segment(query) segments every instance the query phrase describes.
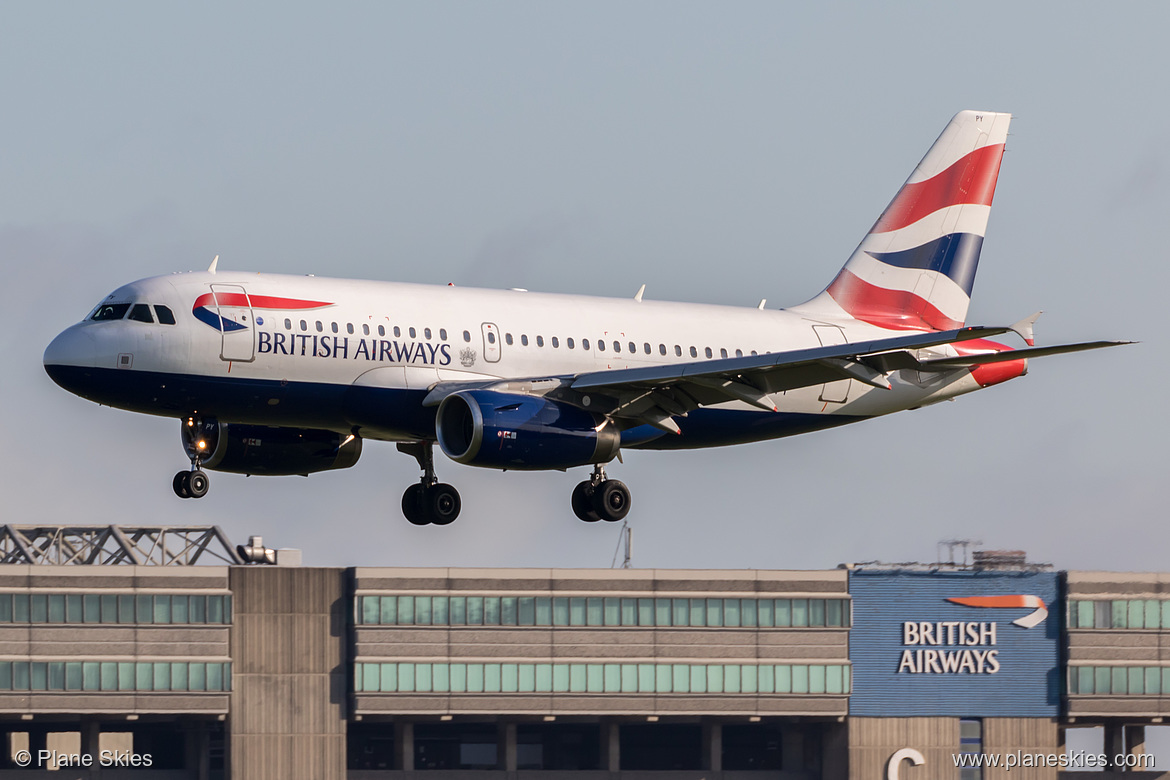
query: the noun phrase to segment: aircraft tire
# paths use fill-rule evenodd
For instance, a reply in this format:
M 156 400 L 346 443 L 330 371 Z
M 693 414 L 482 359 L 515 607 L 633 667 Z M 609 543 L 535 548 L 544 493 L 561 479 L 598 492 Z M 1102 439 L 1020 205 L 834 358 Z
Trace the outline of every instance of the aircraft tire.
M 186 485 L 191 498 L 202 498 L 208 493 L 210 485 L 208 477 L 206 473 L 200 470 L 196 470 L 189 473 Z
M 594 512 L 602 519 L 608 522 L 616 522 L 625 518 L 629 514 L 631 503 L 631 495 L 629 489 L 621 482 L 617 480 L 605 480 L 593 492 L 592 501 Z
M 461 499 L 457 490 L 451 485 L 444 483 L 439 483 L 430 487 L 426 492 L 424 500 L 431 522 L 437 525 L 447 525 L 453 522 L 458 516 L 461 510 Z
M 172 483 L 173 491 L 178 497 L 186 499 L 191 497 L 189 486 L 189 478 L 190 472 L 186 471 L 181 471 L 175 474 Z
M 424 509 L 423 494 L 423 485 L 416 483 L 407 488 L 403 495 L 401 505 L 402 513 L 411 524 L 419 526 L 431 524 L 431 521 Z
M 597 522 L 601 519 L 598 513 L 594 510 L 592 501 L 593 491 L 591 482 L 587 480 L 578 484 L 572 492 L 571 503 L 573 511 L 577 518 L 585 522 Z

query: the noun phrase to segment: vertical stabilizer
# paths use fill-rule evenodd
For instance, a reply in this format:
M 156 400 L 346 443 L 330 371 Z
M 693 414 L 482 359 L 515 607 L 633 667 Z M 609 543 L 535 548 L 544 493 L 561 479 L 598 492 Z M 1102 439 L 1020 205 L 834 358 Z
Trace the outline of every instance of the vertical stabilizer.
M 961 327 L 965 321 L 1011 118 L 1011 114 L 962 110 L 947 126 L 824 293 L 796 309 L 827 316 L 850 317 L 886 328 L 902 330 L 943 330 Z

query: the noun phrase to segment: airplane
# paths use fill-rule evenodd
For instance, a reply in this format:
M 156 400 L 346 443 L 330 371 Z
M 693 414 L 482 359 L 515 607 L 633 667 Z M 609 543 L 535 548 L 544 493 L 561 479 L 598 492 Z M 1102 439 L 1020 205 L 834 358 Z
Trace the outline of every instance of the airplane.
M 43 353 L 46 372 L 60 387 L 98 404 L 178 419 L 190 468 L 174 475 L 172 487 L 181 498 L 202 498 L 209 490 L 206 469 L 254 475 L 300 475 L 354 466 L 366 439 L 390 441 L 417 460 L 423 476 L 402 495 L 402 513 L 413 525 L 450 524 L 463 506 L 457 490 L 435 476 L 434 444 L 457 463 L 494 469 L 555 470 L 592 466 L 591 476 L 574 487 L 570 503 L 575 516 L 587 522 L 622 520 L 631 509 L 631 492 L 605 469 L 624 450 L 702 448 L 753 442 L 821 430 L 950 399 L 1022 376 L 1030 358 L 1129 343 L 1100 341 L 1037 348 L 1032 331 L 1038 314 L 1006 327 L 967 327 L 966 317 L 1011 119 L 1008 113 L 961 111 L 951 120 L 827 288 L 807 302 L 785 309 L 658 302 L 637 295 L 625 299 L 220 271 L 217 256 L 207 271 L 154 276 L 117 288 L 86 317 L 57 336 Z M 1014 331 L 1027 345 L 1016 349 L 991 339 Z

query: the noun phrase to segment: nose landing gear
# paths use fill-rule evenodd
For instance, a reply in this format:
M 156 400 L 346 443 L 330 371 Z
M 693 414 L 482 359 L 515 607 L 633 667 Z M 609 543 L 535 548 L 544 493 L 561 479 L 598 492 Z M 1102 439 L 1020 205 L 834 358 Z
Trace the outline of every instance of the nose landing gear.
M 178 472 L 173 479 L 172 486 L 175 494 L 181 498 L 200 498 L 206 495 L 209 490 L 209 478 L 207 474 L 198 468 L 199 462 L 195 461 L 192 470 Z
M 572 492 L 571 503 L 574 514 L 581 520 L 587 522 L 595 522 L 602 520 L 609 522 L 616 522 L 625 518 L 631 509 L 631 494 L 626 485 L 620 481 L 608 479 L 603 465 L 596 464 L 591 478 L 578 484 Z
M 435 474 L 432 441 L 401 443 L 397 445 L 398 450 L 415 458 L 424 472 L 418 484 L 411 485 L 403 494 L 401 506 L 403 514 L 410 523 L 416 525 L 448 525 L 457 518 L 461 510 L 461 500 L 458 492 L 451 484 L 439 483 Z
M 200 468 L 203 455 L 209 450 L 203 422 L 200 418 L 190 417 L 183 421 L 182 436 L 186 451 L 191 462 L 191 469 L 187 471 L 180 471 L 173 477 L 172 486 L 175 493 L 179 498 L 201 498 L 209 492 L 209 476 Z

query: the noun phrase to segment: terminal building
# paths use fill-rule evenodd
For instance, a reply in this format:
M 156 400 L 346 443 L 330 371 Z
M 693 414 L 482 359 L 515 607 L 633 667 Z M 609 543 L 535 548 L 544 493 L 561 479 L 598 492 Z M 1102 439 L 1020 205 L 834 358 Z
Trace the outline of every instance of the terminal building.
M 0 534 L 0 720 L 6 739 L 0 778 L 32 777 L 42 752 L 93 758 L 93 766 L 65 766 L 44 777 L 81 778 L 384 780 L 504 778 L 799 780 L 1073 780 L 1083 768 L 1146 777 L 1160 774 L 1144 754 L 1144 727 L 1162 723 L 1170 692 L 1170 592 L 1163 574 L 1056 572 L 1014 556 L 977 555 L 974 564 L 854 565 L 817 571 L 333 568 L 302 567 L 296 554 L 262 550 L 257 557 L 279 565 L 246 564 L 218 529 L 2 527 Z M 1068 728 L 1100 728 L 1104 765 L 1057 766 Z M 958 766 L 972 757 L 1011 755 L 1019 766 Z

